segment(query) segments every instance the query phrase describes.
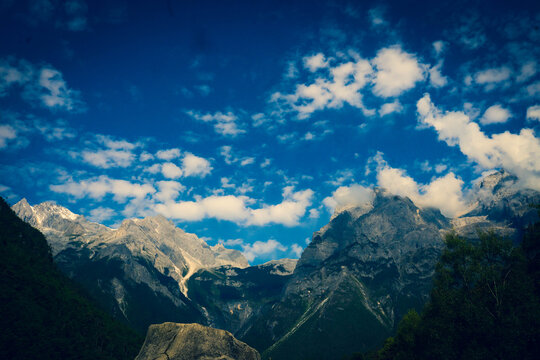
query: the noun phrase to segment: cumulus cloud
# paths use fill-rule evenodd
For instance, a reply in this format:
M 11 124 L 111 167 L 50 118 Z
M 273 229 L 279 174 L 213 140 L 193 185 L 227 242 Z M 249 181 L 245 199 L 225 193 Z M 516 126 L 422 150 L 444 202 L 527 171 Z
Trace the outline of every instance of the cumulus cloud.
M 447 77 L 446 77 L 441 74 L 442 62 L 441 60 L 438 64 L 430 68 L 429 69 L 429 80 L 431 85 L 436 88 L 444 87 L 448 82 L 448 81 Z
M 164 177 L 170 179 L 176 179 L 182 176 L 184 174 L 183 173 L 182 169 L 175 164 L 171 162 L 168 162 L 161 165 L 161 171 Z
M 498 86 L 507 86 L 510 79 L 512 75 L 512 70 L 506 66 L 495 68 L 491 68 L 479 71 L 475 73 L 471 80 L 465 80 L 469 83 L 472 79 L 477 84 L 483 86 L 486 91 L 490 91 L 494 89 Z
M 262 208 L 252 210 L 250 218 L 248 220 L 248 224 L 253 225 L 265 225 L 271 223 L 282 224 L 288 226 L 293 226 L 298 224 L 299 220 L 306 213 L 306 208 L 310 206 L 313 195 L 313 191 L 309 189 L 297 192 L 293 192 L 293 188 L 290 186 L 284 189 L 283 194 L 284 199 L 280 204 L 263 206 Z
M 97 167 L 103 168 L 120 167 L 126 167 L 130 166 L 134 159 L 134 154 L 129 151 L 121 150 L 105 149 L 107 150 L 99 150 L 95 151 L 87 150 L 81 152 L 81 156 L 83 160 L 88 163 Z
M 309 71 L 314 72 L 322 68 L 326 68 L 329 64 L 325 57 L 324 53 L 319 53 L 314 55 L 304 57 L 303 60 L 304 65 Z
M 522 186 L 540 190 L 540 142 L 532 129 L 524 128 L 516 135 L 507 131 L 489 136 L 482 132 L 478 124 L 474 122 L 463 112 L 448 112 L 444 113 L 435 106 L 431 101 L 428 93 L 417 102 L 417 109 L 420 123 L 434 128 L 438 135 L 439 140 L 446 142 L 450 146 L 456 146 L 472 161 L 482 168 L 487 169 L 503 168 L 516 175 L 520 180 Z
M 369 61 L 356 57 L 349 61 L 338 64 L 333 67 L 327 66 L 323 67 L 327 70 L 323 73 L 310 84 L 298 84 L 294 93 L 286 94 L 279 92 L 273 93 L 269 101 L 279 109 L 277 113 L 290 112 L 296 112 L 298 119 L 305 119 L 311 116 L 312 113 L 328 108 L 340 108 L 347 104 L 360 109 L 367 115 L 372 115 L 374 112 L 364 107 L 362 100 L 362 96 L 359 91 L 366 85 L 372 72 L 372 68 Z M 321 60 L 324 56 L 321 54 Z
M 504 108 L 501 105 L 497 104 L 488 108 L 485 112 L 483 116 L 480 120 L 480 123 L 484 125 L 490 124 L 503 123 L 507 122 L 512 115 L 509 110 Z
M 109 194 L 113 195 L 115 200 L 119 202 L 124 202 L 129 198 L 136 198 L 141 199 L 146 197 L 147 195 L 152 194 L 156 191 L 152 185 L 148 184 L 142 184 L 132 183 L 125 180 L 113 179 L 103 175 L 94 179 L 78 181 L 70 180 L 62 184 L 50 185 L 50 190 L 57 193 L 62 193 L 71 195 L 77 198 L 89 197 L 95 199 L 100 199 Z
M 194 155 L 190 153 L 186 153 L 182 161 L 182 169 L 185 176 L 193 176 L 204 177 L 210 173 L 212 169 L 209 161 L 201 157 Z
M 339 212 L 352 207 L 365 207 L 371 205 L 375 195 L 374 191 L 370 188 L 358 184 L 354 184 L 349 186 L 342 186 L 335 190 L 330 197 L 326 197 L 323 201 L 323 204 L 327 207 L 330 212 Z
M 124 140 L 115 140 L 110 137 L 101 135 L 95 136 L 95 141 L 100 145 L 93 144 L 94 148 L 82 150 L 81 152 L 73 151 L 69 154 L 74 158 L 80 158 L 87 163 L 97 167 L 107 169 L 107 168 L 120 167 L 125 168 L 130 166 L 136 158 L 133 150 L 137 145 Z M 97 147 L 101 145 L 101 149 Z
M 154 196 L 155 199 L 162 202 L 174 200 L 178 198 L 179 194 L 185 190 L 185 186 L 180 183 L 176 181 L 158 181 L 157 184 L 159 190 Z
M 424 80 L 424 75 L 423 70 L 416 57 L 412 54 L 405 52 L 398 46 L 395 46 L 379 50 L 376 57 L 372 61 L 376 68 L 373 91 L 377 96 L 386 97 L 398 96 L 404 92 L 414 87 L 417 82 Z
M 295 258 L 300 258 L 301 255 L 303 251 L 303 247 L 297 244 L 292 244 L 291 247 L 291 253 L 294 254 Z
M 283 252 L 287 251 L 287 247 L 286 247 L 274 239 L 270 239 L 265 242 L 261 241 L 256 241 L 252 244 L 243 245 L 243 254 L 248 261 L 252 261 L 256 258 L 263 256 L 269 256 L 278 252 Z
M 527 120 L 535 120 L 540 121 L 540 105 L 536 105 L 529 107 L 527 110 L 526 116 Z
M 176 148 L 175 148 L 170 149 L 157 151 L 155 155 L 158 159 L 165 160 L 171 160 L 180 157 L 180 149 Z
M 224 136 L 235 137 L 246 132 L 245 130 L 238 127 L 238 123 L 239 119 L 235 114 L 229 111 L 228 113 L 217 112 L 213 114 L 210 113 L 204 114 L 194 111 L 187 111 L 186 114 L 196 120 L 213 124 L 215 132 Z
M 21 90 L 21 97 L 32 105 L 39 105 L 51 109 L 59 109 L 67 111 L 76 112 L 85 111 L 85 106 L 80 97 L 80 92 L 69 88 L 63 77 L 62 73 L 49 65 L 37 66 L 23 59 L 18 60 L 12 57 L 0 59 L 0 96 L 6 96 L 13 88 Z
M 241 225 L 250 225 L 263 226 L 271 223 L 280 224 L 287 226 L 292 226 L 297 225 L 299 220 L 305 213 L 307 207 L 311 205 L 311 199 L 314 193 L 309 189 L 304 191 L 294 192 L 291 187 L 286 187 L 283 193 L 284 198 L 281 203 L 274 205 L 265 205 L 261 208 L 255 209 L 249 208 L 248 205 L 254 201 L 246 196 L 220 195 L 214 195 L 203 198 L 199 198 L 195 201 L 180 201 L 178 202 L 170 201 L 154 205 L 155 211 L 169 218 L 190 221 L 201 220 L 205 218 L 212 218 L 223 220 L 231 221 Z
M 403 107 L 401 103 L 397 99 L 391 103 L 387 103 L 383 104 L 379 110 L 379 114 L 381 117 L 384 116 L 388 115 L 392 113 L 399 113 L 403 111 Z

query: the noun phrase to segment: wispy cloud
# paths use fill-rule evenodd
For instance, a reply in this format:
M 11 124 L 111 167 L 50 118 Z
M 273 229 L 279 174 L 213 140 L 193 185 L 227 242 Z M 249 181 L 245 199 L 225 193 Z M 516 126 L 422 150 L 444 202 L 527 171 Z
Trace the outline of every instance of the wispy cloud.
M 20 92 L 21 97 L 32 105 L 45 107 L 54 110 L 63 110 L 71 112 L 82 112 L 86 110 L 85 104 L 81 99 L 80 92 L 69 88 L 61 72 L 49 65 L 35 65 L 23 59 L 18 60 L 12 57 L 0 59 L 0 97 L 5 96 L 12 91 L 16 91 Z
M 230 112 L 224 113 L 220 112 L 203 114 L 203 113 L 195 111 L 186 111 L 186 114 L 196 120 L 213 124 L 215 132 L 221 135 L 231 137 L 235 137 L 246 132 L 246 131 L 238 126 L 239 119 L 234 113 Z

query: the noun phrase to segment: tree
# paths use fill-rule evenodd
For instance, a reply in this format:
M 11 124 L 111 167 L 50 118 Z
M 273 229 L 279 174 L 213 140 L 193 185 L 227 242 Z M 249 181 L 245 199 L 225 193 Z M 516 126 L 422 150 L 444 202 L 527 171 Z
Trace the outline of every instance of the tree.
M 445 240 L 446 246 L 435 269 L 434 284 L 429 301 L 420 316 L 411 312 L 401 321 L 396 336 L 388 339 L 383 348 L 376 353 L 375 359 L 536 359 L 540 353 L 540 306 L 538 290 L 538 260 L 539 238 L 538 226 L 532 226 L 527 231 L 523 246 L 514 247 L 511 242 L 491 233 L 482 234 L 477 242 L 469 241 L 453 233 L 448 234 Z

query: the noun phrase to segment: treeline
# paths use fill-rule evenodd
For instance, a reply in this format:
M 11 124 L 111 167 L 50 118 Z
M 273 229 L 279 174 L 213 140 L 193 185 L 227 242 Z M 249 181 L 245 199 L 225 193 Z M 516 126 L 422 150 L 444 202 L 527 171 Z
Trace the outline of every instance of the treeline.
M 143 343 L 141 337 L 124 325 L 117 322 L 95 306 L 85 293 L 60 272 L 54 265 L 49 247 L 44 237 L 40 232 L 18 218 L 5 201 L 0 197 L 0 359 L 134 359 Z
M 446 360 L 469 359 L 540 359 L 540 222 L 527 227 L 521 246 L 513 246 L 511 242 L 491 233 L 482 234 L 478 242 L 469 241 L 453 233 L 446 236 L 446 246 L 436 267 L 433 287 L 429 301 L 420 314 L 412 310 L 400 321 L 396 335 L 387 339 L 382 348 L 375 352 L 354 356 L 353 359 L 373 360 L 406 359 L 431 359 Z

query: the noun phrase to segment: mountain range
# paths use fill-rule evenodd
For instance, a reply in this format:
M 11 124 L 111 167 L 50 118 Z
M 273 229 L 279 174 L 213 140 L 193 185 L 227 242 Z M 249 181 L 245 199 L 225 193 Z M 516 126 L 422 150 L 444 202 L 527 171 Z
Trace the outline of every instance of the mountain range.
M 394 332 L 399 321 L 410 308 L 420 309 L 428 298 L 435 264 L 444 245 L 443 236 L 451 230 L 471 239 L 477 238 L 479 231 L 492 231 L 519 242 L 522 227 L 538 219 L 537 211 L 529 206 L 540 203 L 540 192 L 528 189 L 520 189 L 517 178 L 506 172 L 502 171 L 485 177 L 477 187 L 469 211 L 456 219 L 445 218 L 437 209 L 419 207 L 407 198 L 393 195 L 382 189 L 375 189 L 373 200 L 367 205 L 349 207 L 335 214 L 327 225 L 313 234 L 312 240 L 298 260 L 284 259 L 250 267 L 241 252 L 218 245 L 210 246 L 193 234 L 188 234 L 161 216 L 125 220 L 117 230 L 92 222 L 58 205 L 48 202 L 33 206 L 23 199 L 12 207 L 18 216 L 44 233 L 52 249 L 54 260 L 61 270 L 85 288 L 108 311 L 143 334 L 150 324 L 165 322 L 195 322 L 227 330 L 262 353 L 263 358 L 281 359 L 338 358 L 351 353 L 373 349 Z

